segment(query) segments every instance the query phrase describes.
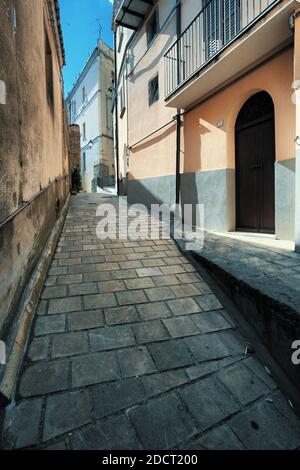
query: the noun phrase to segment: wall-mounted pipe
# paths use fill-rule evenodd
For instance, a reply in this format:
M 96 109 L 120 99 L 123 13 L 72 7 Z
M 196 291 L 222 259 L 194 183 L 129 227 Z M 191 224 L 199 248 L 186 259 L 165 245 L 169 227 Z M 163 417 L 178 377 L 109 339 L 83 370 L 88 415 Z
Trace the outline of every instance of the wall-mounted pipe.
M 177 205 L 180 201 L 180 158 L 181 136 L 181 112 L 180 108 L 177 108 L 176 123 L 176 192 L 175 199 Z M 177 38 L 179 38 L 181 31 L 181 0 L 176 5 L 176 30 Z M 178 45 L 177 58 L 177 79 L 179 84 L 180 75 L 179 48 Z
M 115 94 L 114 98 L 115 104 L 114 108 L 115 112 L 115 142 L 116 164 L 116 172 L 117 188 L 117 192 L 118 196 L 120 194 L 119 187 L 119 139 L 118 116 L 118 87 L 117 64 L 117 33 L 118 32 L 114 31 L 114 71 L 115 69 L 114 76 L 114 82 Z

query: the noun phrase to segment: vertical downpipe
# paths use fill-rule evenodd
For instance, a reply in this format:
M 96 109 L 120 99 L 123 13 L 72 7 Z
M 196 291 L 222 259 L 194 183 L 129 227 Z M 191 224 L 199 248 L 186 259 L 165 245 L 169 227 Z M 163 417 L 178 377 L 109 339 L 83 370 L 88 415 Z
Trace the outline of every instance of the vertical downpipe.
M 176 204 L 179 204 L 180 200 L 180 158 L 181 136 L 181 112 L 180 108 L 177 108 L 176 121 Z M 176 8 L 176 30 L 177 38 L 178 40 L 181 33 L 181 0 L 178 0 Z M 179 84 L 180 78 L 180 45 L 178 41 L 177 43 L 177 84 Z
M 115 84 L 114 82 L 115 90 L 115 97 L 114 95 L 115 103 L 115 140 L 116 162 L 116 168 L 117 188 L 117 192 L 118 196 L 120 194 L 119 181 L 119 140 L 118 117 L 118 80 L 117 71 L 118 73 L 117 66 L 117 32 L 115 29 L 114 34 L 114 66 Z

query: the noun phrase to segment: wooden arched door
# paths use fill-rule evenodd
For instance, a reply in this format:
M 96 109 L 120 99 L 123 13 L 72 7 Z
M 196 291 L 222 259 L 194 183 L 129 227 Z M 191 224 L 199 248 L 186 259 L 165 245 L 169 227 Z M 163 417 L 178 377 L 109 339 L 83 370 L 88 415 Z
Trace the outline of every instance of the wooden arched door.
M 249 98 L 240 111 L 236 123 L 235 133 L 236 149 L 236 229 L 243 231 L 274 233 L 275 229 L 275 184 L 274 179 L 275 145 L 274 107 L 272 99 L 269 94 L 263 91 L 256 94 Z

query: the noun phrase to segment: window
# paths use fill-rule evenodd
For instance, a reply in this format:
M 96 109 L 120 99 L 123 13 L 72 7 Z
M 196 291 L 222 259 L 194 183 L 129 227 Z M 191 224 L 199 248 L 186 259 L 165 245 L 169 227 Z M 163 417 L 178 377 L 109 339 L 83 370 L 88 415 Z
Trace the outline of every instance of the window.
M 76 100 L 72 100 L 71 104 L 72 110 L 72 120 L 75 121 L 76 117 Z
M 223 3 L 219 2 L 212 2 L 209 0 L 205 0 L 204 5 L 205 6 L 204 13 L 204 21 L 203 25 L 204 29 L 205 54 L 207 60 L 216 54 L 221 48 L 223 46 L 230 42 L 238 33 L 241 29 L 241 0 L 224 0 Z
M 225 0 L 223 6 L 223 24 L 224 22 L 223 31 L 223 39 L 225 45 L 230 41 L 240 32 L 241 28 L 241 0 Z
M 120 118 L 122 118 L 126 110 L 125 95 L 125 83 L 124 76 L 122 82 L 122 83 L 119 94 L 120 100 Z
M 110 97 L 106 97 L 106 128 L 109 133 L 112 128 L 112 111 L 111 113 L 112 105 L 112 100 Z
M 16 30 L 17 24 L 16 9 L 17 8 L 13 7 L 12 12 L 12 22 L 14 30 L 15 32 Z
M 83 86 L 82 91 L 82 103 L 85 103 L 86 99 L 86 91 L 85 86 Z
M 156 9 L 155 11 L 151 17 L 147 24 L 147 45 L 149 46 L 157 34 L 158 32 L 158 12 Z
M 84 151 L 83 156 L 83 171 L 86 171 L 86 154 Z
M 82 132 L 83 141 L 84 140 L 86 140 L 86 123 L 83 123 Z
M 203 24 L 204 35 L 205 53 L 206 60 L 210 59 L 220 48 L 222 44 L 221 41 L 221 24 L 220 20 L 221 14 L 221 2 L 212 2 L 209 0 L 205 0 L 204 5 L 205 6 Z
M 49 39 L 47 33 L 45 33 L 45 61 L 46 83 L 46 90 L 48 101 L 53 107 L 54 101 L 53 78 L 53 71 L 52 56 L 51 45 L 50 47 Z
M 159 86 L 158 73 L 156 76 L 149 81 L 148 86 L 149 102 L 149 106 L 150 106 L 155 102 L 159 100 Z

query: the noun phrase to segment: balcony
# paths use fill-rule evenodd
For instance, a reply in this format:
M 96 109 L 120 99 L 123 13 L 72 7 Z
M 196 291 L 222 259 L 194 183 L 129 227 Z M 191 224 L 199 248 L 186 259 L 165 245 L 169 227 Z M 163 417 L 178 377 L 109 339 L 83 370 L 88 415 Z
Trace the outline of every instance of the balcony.
M 166 106 L 186 108 L 196 101 L 207 96 L 258 61 L 269 54 L 281 45 L 292 40 L 293 34 L 289 27 L 289 18 L 295 7 L 296 1 L 274 0 L 207 0 L 203 8 L 177 40 L 164 55 L 165 69 L 165 86 Z
M 114 0 L 113 7 L 113 22 L 115 26 L 123 26 L 133 30 L 137 30 L 140 26 L 153 6 L 154 4 L 154 0 Z

